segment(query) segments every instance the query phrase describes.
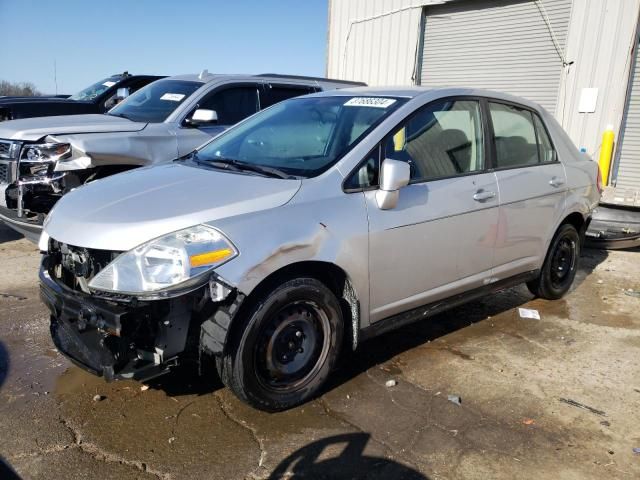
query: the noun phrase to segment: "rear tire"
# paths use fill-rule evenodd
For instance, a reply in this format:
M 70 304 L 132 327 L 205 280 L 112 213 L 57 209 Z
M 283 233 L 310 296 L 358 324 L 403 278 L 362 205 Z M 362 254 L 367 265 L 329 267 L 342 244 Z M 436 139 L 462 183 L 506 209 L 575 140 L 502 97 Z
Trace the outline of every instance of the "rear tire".
M 551 300 L 559 299 L 567 293 L 571 286 L 576 275 L 581 246 L 580 236 L 574 226 L 570 224 L 562 224 L 556 233 L 551 243 L 541 271 L 539 277 L 527 283 L 528 290 L 538 297 Z
M 238 397 L 256 408 L 271 412 L 285 410 L 305 402 L 317 394 L 335 365 L 342 341 L 343 331 L 342 311 L 338 299 L 324 284 L 314 278 L 297 278 L 288 281 L 263 295 L 250 305 L 246 314 L 234 328 L 225 354 L 216 362 L 222 380 Z

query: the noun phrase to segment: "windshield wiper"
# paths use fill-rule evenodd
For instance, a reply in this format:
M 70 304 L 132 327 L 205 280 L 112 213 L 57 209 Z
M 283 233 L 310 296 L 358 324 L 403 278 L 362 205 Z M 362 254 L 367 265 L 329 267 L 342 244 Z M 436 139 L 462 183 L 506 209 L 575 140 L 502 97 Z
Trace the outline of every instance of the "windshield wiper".
M 295 177 L 286 173 L 283 171 L 276 168 L 245 162 L 238 160 L 219 157 L 215 157 L 215 159 L 207 160 L 206 161 L 199 159 L 194 155 L 193 159 L 197 162 L 215 166 L 221 168 L 227 168 L 238 171 L 249 171 L 262 174 L 263 175 L 275 178 L 290 179 Z

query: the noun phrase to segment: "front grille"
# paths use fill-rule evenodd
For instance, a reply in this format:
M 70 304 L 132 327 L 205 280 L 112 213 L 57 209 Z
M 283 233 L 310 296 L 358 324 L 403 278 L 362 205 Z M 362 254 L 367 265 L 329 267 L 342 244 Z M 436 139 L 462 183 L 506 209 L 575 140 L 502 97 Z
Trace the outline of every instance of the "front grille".
M 52 239 L 50 239 L 49 250 L 47 257 L 46 267 L 53 279 L 76 291 L 83 291 L 87 283 L 99 272 L 118 256 L 122 252 L 104 250 L 88 249 L 65 244 Z
M 0 184 L 6 184 L 10 183 L 10 168 L 8 164 L 4 164 L 0 163 Z
M 12 142 L 2 141 L 0 141 L 0 158 L 5 159 L 11 159 L 13 155 L 12 154 Z

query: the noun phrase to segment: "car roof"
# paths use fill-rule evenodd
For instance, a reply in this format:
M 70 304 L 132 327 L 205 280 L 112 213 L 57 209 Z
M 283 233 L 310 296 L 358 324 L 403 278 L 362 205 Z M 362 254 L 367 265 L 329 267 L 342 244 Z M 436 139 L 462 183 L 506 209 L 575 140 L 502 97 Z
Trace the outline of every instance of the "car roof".
M 453 96 L 475 96 L 506 101 L 519 104 L 537 110 L 542 110 L 542 107 L 536 103 L 524 98 L 501 92 L 477 88 L 461 87 L 423 87 L 419 86 L 407 87 L 350 87 L 334 90 L 319 92 L 311 96 L 364 96 L 397 97 L 412 99 L 427 95 L 435 98 L 439 98 Z
M 344 87 L 349 86 L 363 86 L 367 84 L 353 81 L 340 80 L 318 77 L 312 77 L 271 73 L 261 74 L 256 75 L 250 74 L 213 74 L 205 71 L 198 74 L 185 74 L 168 77 L 165 79 L 172 80 L 177 80 L 197 82 L 203 84 L 218 82 L 222 80 L 243 81 L 269 80 L 274 81 L 285 81 L 299 84 L 314 85 L 330 84 L 337 85 Z

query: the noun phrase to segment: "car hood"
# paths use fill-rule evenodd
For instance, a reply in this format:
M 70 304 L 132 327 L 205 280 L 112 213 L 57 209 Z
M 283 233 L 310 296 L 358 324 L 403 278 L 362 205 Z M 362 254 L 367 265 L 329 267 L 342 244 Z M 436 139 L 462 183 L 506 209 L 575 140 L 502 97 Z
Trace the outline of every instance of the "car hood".
M 0 139 L 10 139 L 28 141 L 36 141 L 48 135 L 57 135 L 87 133 L 120 132 L 133 132 L 141 130 L 148 124 L 135 122 L 123 118 L 102 114 L 85 114 L 83 115 L 73 115 L 29 118 L 9 121 L 0 123 Z
M 165 165 L 141 168 L 89 184 L 65 195 L 56 205 L 45 221 L 45 234 L 61 242 L 82 247 L 107 250 L 125 251 L 165 234 L 202 223 L 213 222 L 220 219 L 277 207 L 285 204 L 296 194 L 301 184 L 300 180 L 270 178 L 195 167 L 175 163 Z

